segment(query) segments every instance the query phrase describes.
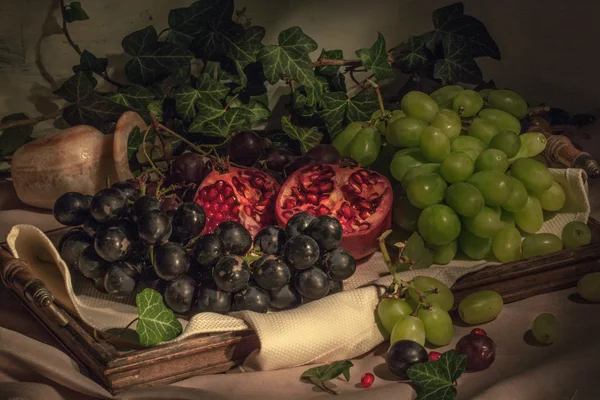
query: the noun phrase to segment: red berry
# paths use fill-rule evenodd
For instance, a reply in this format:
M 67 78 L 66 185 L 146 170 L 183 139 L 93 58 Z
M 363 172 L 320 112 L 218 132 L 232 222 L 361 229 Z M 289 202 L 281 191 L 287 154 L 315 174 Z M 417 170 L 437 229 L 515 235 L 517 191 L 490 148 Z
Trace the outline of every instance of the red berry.
M 475 334 L 487 336 L 487 335 L 486 331 L 480 328 L 474 328 L 473 330 L 472 328 L 471 334 Z
M 371 373 L 366 373 L 362 376 L 361 381 L 361 385 L 363 388 L 367 388 L 371 387 L 374 381 L 374 375 Z
M 429 362 L 430 361 L 437 361 L 441 357 L 441 353 L 436 351 L 430 351 L 428 355 Z

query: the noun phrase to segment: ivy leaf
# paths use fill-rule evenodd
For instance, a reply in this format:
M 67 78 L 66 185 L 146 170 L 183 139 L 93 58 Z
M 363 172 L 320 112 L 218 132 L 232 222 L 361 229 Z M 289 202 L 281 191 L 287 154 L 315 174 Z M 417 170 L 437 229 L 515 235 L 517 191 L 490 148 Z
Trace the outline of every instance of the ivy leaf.
M 498 46 L 488 32 L 483 23 L 475 18 L 464 14 L 464 8 L 462 3 L 456 3 L 441 8 L 433 12 L 433 22 L 435 30 L 425 35 L 427 48 L 434 52 L 437 47 L 445 38 L 454 41 L 464 42 L 467 49 L 466 53 L 473 58 L 484 56 L 488 56 L 498 60 L 502 59 Z
M 84 124 L 93 126 L 100 130 L 104 123 L 117 121 L 120 116 L 125 112 L 131 109 L 121 104 L 115 102 L 106 97 L 94 93 L 66 107 L 63 112 L 63 118 L 68 124 L 72 126 Z
M 345 75 L 341 73 L 337 73 L 331 77 L 328 77 L 329 86 L 329 90 L 332 91 L 347 92 L 347 90 L 345 80 Z
M 196 115 L 196 110 L 195 106 L 198 100 L 202 97 L 212 98 L 216 103 L 220 101 L 226 96 L 229 91 L 228 87 L 213 79 L 207 74 L 201 74 L 196 81 L 196 88 L 189 86 L 182 86 L 174 89 L 172 95 L 176 100 L 177 116 L 187 123 L 193 120 Z
M 55 92 L 55 93 L 70 102 L 77 102 L 91 95 L 94 91 L 94 86 L 84 72 L 77 72 L 60 86 Z
M 201 94 L 209 96 L 218 101 L 219 101 L 226 97 L 227 93 L 229 92 L 229 88 L 218 81 L 212 78 L 206 73 L 199 76 L 196 82 L 196 88 Z
M 345 93 L 339 92 L 332 92 L 324 94 L 322 103 L 323 109 L 319 111 L 318 115 L 322 118 L 326 125 L 330 135 L 333 136 L 342 130 L 351 122 L 358 121 L 365 121 L 369 119 L 371 115 L 378 107 L 378 102 L 376 94 L 360 94 L 350 99 Z
M 81 21 L 90 19 L 86 12 L 82 8 L 80 2 L 72 2 L 69 4 L 62 8 L 62 14 L 63 18 L 67 23 L 71 23 L 77 21 Z
M 428 268 L 433 264 L 434 258 L 434 253 L 431 249 L 427 248 L 425 248 L 422 252 L 418 258 L 418 259 L 414 260 L 412 267 L 413 270 L 420 269 Z
M 126 53 L 134 57 L 131 61 L 130 59 L 125 66 L 125 72 L 128 80 L 133 83 L 144 84 L 151 83 L 168 74 L 173 71 L 188 65 L 193 56 L 191 52 L 176 45 L 171 43 L 157 41 L 157 33 L 153 25 L 149 27 L 139 30 L 128 35 L 122 40 L 122 46 Z
M 281 120 L 281 125 L 284 132 L 291 138 L 300 142 L 300 147 L 303 154 L 321 142 L 323 134 L 314 127 L 310 128 L 299 127 L 292 124 L 288 117 L 284 116 Z
M 333 394 L 338 394 L 338 390 L 331 389 L 325 386 L 325 382 L 334 379 L 342 374 L 348 383 L 350 379 L 350 370 L 354 365 L 351 361 L 346 360 L 344 361 L 338 361 L 325 365 L 308 369 L 301 375 L 301 379 L 308 379 L 322 389 Z
M 226 138 L 230 137 L 233 133 L 252 128 L 251 127 L 250 119 L 254 116 L 252 112 L 244 108 L 239 107 L 237 108 L 230 109 L 218 118 L 209 120 L 202 125 L 202 133 L 211 136 L 217 136 Z
M 406 374 L 417 387 L 417 400 L 455 400 L 457 392 L 456 388 L 453 384 L 463 372 L 466 366 L 467 356 L 462 354 L 458 354 L 455 350 L 450 350 L 442 354 L 443 355 L 436 361 L 431 361 L 415 364 L 409 367 Z
M 130 85 L 121 92 L 109 94 L 107 97 L 117 103 L 123 105 L 139 112 L 145 111 L 150 103 L 155 99 L 154 93 L 145 87 L 137 85 Z
M 163 113 L 162 106 L 163 100 L 155 100 L 151 102 L 150 102 L 147 107 L 147 111 L 153 113 L 158 122 L 163 122 Z
M 369 120 L 374 111 L 376 111 L 379 107 L 378 99 L 376 94 L 361 93 L 348 100 L 347 116 L 348 122 L 365 121 Z
M 402 72 L 407 73 L 413 73 L 425 67 L 429 61 L 431 55 L 426 46 L 425 39 L 421 36 L 411 36 L 407 41 L 406 46 L 406 50 L 401 52 L 396 62 L 397 62 Z
M 379 32 L 378 38 L 371 48 L 366 48 L 356 51 L 356 55 L 360 58 L 364 67 L 372 72 L 376 80 L 381 80 L 392 74 L 392 69 L 388 59 L 385 37 Z
M 479 83 L 483 80 L 483 76 L 482 72 L 477 64 L 469 54 L 468 43 L 454 39 L 448 36 L 444 38 L 442 44 L 444 53 L 444 57 L 435 63 L 434 72 L 434 77 L 441 80 L 444 85 L 456 82 L 471 83 L 475 84 Z
M 422 238 L 417 232 L 413 232 L 407 241 L 404 250 L 402 254 L 410 260 L 414 261 L 419 259 L 426 249 L 424 240 Z
M 141 146 L 144 141 L 144 137 L 145 131 L 140 131 L 139 127 L 135 126 L 130 133 L 127 143 L 127 159 L 130 160 L 135 157 Z M 156 136 L 156 132 L 152 128 L 146 136 L 146 143 L 153 144 Z
M 323 66 L 315 68 L 315 73 L 320 75 L 327 76 L 333 76 L 339 73 L 340 66 Z M 319 59 L 324 58 L 334 60 L 343 60 L 343 50 L 328 50 L 322 49 L 321 56 L 320 54 Z
M 249 104 L 241 106 L 251 112 L 251 117 L 248 113 L 249 118 L 248 119 L 252 126 L 258 122 L 262 121 L 270 116 L 270 111 L 267 106 L 260 102 L 256 100 L 252 100 Z
M 0 135 L 0 156 L 6 156 L 11 154 L 26 143 L 33 133 L 33 126 L 18 126 L 5 129 Z M 14 113 L 16 114 L 11 114 L 4 117 L 1 122 L 6 123 L 12 121 L 25 120 L 30 118 L 22 113 Z
M 203 132 L 203 125 L 208 122 L 212 120 L 220 118 L 225 112 L 221 103 L 208 96 L 202 96 L 197 100 L 196 105 L 198 112 L 196 116 L 187 131 L 196 133 Z
M 98 58 L 90 52 L 84 49 L 80 57 L 80 67 L 82 71 L 88 71 L 96 73 L 101 73 L 105 72 L 108 65 L 108 58 Z
M 178 336 L 182 331 L 182 326 L 175 316 L 173 312 L 164 305 L 162 297 L 160 293 L 152 289 L 146 288 L 136 295 L 136 304 L 138 308 L 139 317 L 136 328 L 140 340 L 140 344 L 144 346 L 153 346 L 162 342 L 170 340 Z
M 168 16 L 169 34 L 168 40 L 172 42 L 180 44 L 185 47 L 189 47 L 195 36 L 203 32 L 209 23 L 212 27 L 217 27 L 226 20 L 231 18 L 233 11 L 233 2 L 230 0 L 197 0 L 188 7 L 174 9 L 170 11 Z

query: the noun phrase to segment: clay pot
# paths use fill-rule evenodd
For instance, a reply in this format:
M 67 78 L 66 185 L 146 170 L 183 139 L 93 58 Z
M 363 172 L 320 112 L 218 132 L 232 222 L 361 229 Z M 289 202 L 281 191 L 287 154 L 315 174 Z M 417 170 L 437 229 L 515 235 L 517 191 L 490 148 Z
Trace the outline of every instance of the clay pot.
M 77 126 L 48 135 L 24 145 L 14 153 L 11 164 L 11 173 L 17 195 L 22 202 L 32 206 L 51 210 L 58 196 L 71 191 L 92 195 L 106 186 L 108 176 L 114 182 L 134 178 L 128 166 L 127 143 L 130 132 L 137 125 L 141 130 L 146 129 L 146 125 L 140 115 L 134 112 L 126 112 L 120 117 L 113 134 L 104 134 L 94 127 L 83 125 Z

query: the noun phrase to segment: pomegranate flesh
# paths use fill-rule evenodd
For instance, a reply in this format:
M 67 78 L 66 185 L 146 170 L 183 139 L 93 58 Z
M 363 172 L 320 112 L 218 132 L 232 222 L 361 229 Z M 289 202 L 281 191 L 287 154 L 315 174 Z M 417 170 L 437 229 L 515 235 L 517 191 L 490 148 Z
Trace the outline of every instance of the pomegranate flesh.
M 357 167 L 353 164 L 340 163 L 342 164 L 315 164 L 301 167 L 288 178 L 282 187 L 276 201 L 276 214 L 278 224 L 284 228 L 291 217 L 296 214 L 305 211 L 315 216 L 328 215 L 338 219 L 343 226 L 343 237 L 339 246 L 350 252 L 355 259 L 361 259 L 375 252 L 379 247 L 378 238 L 382 233 L 391 228 L 391 209 L 393 201 L 392 186 L 386 177 L 374 171 Z
M 244 169 L 223 165 L 215 167 L 211 173 L 206 177 L 196 192 L 194 201 L 204 208 L 206 216 L 206 225 L 203 231 L 204 234 L 213 232 L 217 225 L 225 221 L 234 221 L 242 224 L 254 237 L 259 230 L 265 227 L 276 223 L 274 213 L 275 201 L 280 185 L 269 175 L 261 171 L 253 169 Z

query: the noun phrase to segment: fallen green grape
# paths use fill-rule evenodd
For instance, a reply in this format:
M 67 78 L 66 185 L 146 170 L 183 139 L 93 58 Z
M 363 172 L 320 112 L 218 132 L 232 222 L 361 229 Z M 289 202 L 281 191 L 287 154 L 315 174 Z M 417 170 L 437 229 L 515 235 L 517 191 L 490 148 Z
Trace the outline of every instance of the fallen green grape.
M 519 210 L 513 213 L 515 224 L 522 230 L 528 233 L 535 233 L 540 230 L 543 224 L 544 220 L 543 212 L 539 200 L 532 196 L 528 196 L 525 206 Z
M 430 309 L 425 308 L 421 308 L 418 313 L 418 318 L 423 322 L 425 333 L 425 337 L 428 342 L 436 346 L 444 346 L 450 343 L 453 337 L 454 332 L 453 327 L 452 320 L 447 311 L 445 311 L 436 303 L 432 303 Z
M 585 275 L 578 281 L 577 285 L 578 293 L 586 300 L 593 302 L 600 302 L 600 272 L 596 272 L 592 273 L 589 273 Z
M 426 242 L 435 245 L 445 245 L 457 238 L 461 230 L 461 223 L 456 213 L 448 206 L 440 204 L 435 204 L 424 209 L 421 213 L 418 220 L 418 231 Z
M 459 115 L 454 111 L 450 109 L 441 109 L 431 122 L 430 125 L 431 126 L 441 129 L 446 136 L 451 139 L 460 135 L 462 128 L 462 122 Z
M 400 318 L 410 315 L 414 311 L 410 305 L 405 300 L 392 298 L 384 298 L 379 303 L 377 307 L 377 313 L 383 326 L 390 335 L 395 325 Z
M 401 109 L 406 115 L 412 117 L 428 122 L 432 120 L 439 111 L 439 107 L 435 100 L 425 93 L 418 91 L 412 91 L 403 96 L 401 103 Z
M 461 151 L 456 151 L 449 154 L 441 161 L 439 174 L 449 183 L 453 183 L 465 181 L 474 173 L 474 162 L 470 156 L 466 153 Z
M 518 119 L 506 112 L 498 109 L 490 108 L 485 108 L 479 112 L 478 116 L 487 120 L 494 124 L 499 131 L 500 132 L 507 131 L 511 131 L 520 134 L 521 130 L 521 125 Z
M 505 227 L 494 236 L 492 243 L 492 250 L 497 259 L 503 263 L 513 262 L 521 258 L 521 236 L 517 228 L 511 227 Z
M 486 323 L 493 320 L 501 313 L 503 306 L 503 299 L 497 292 L 489 290 L 483 290 L 471 294 L 466 297 L 459 303 L 458 310 L 460 317 L 465 323 L 473 325 Z
M 471 117 L 475 115 L 482 109 L 483 105 L 483 99 L 480 94 L 472 90 L 463 90 L 456 95 L 453 100 L 452 105 L 453 110 L 458 113 L 462 117 Z
M 458 241 L 458 245 L 461 251 L 470 258 L 474 260 L 481 260 L 487 257 L 491 251 L 492 245 L 492 238 L 484 238 L 478 237 L 465 229 L 461 231 L 457 241 Z
M 450 141 L 440 128 L 429 126 L 423 130 L 420 140 L 420 146 L 421 152 L 425 159 L 433 163 L 438 163 L 442 161 L 446 155 L 450 153 L 451 148 Z
M 470 184 L 465 182 L 457 182 L 448 187 L 445 196 L 445 203 L 449 206 L 458 214 L 465 217 L 474 217 L 482 211 L 484 207 L 484 198 L 477 188 Z
M 425 297 L 427 302 L 432 303 L 436 303 L 445 311 L 449 311 L 454 306 L 454 296 L 451 290 L 443 283 L 437 279 L 425 276 L 417 276 L 410 281 Z M 409 298 L 415 306 L 420 303 L 419 296 L 416 290 L 409 286 Z M 437 291 L 437 293 L 432 293 L 433 291 Z
M 559 322 L 557 318 L 553 315 L 549 313 L 544 313 L 536 317 L 532 325 L 532 333 L 535 338 L 540 342 L 544 344 L 551 344 L 557 341 L 560 337 L 561 331 L 561 327 Z
M 425 329 L 422 321 L 416 317 L 410 316 L 405 316 L 397 321 L 392 330 L 390 338 L 390 345 L 401 340 L 411 340 L 416 342 L 423 346 L 425 342 Z
M 549 233 L 538 233 L 526 237 L 522 243 L 522 253 L 524 258 L 534 257 L 549 254 L 563 250 L 563 245 L 561 239 L 556 235 Z
M 479 155 L 475 162 L 475 171 L 495 170 L 504 173 L 508 168 L 509 164 L 508 159 L 505 154 L 501 151 L 496 149 L 486 149 Z
M 522 119 L 527 115 L 528 109 L 526 101 L 519 95 L 513 91 L 509 90 L 495 90 L 490 92 L 488 96 L 487 101 L 492 108 L 503 110 L 518 119 Z
M 467 135 L 477 138 L 483 142 L 484 144 L 489 145 L 491 141 L 499 132 L 495 125 L 494 125 L 489 121 L 482 118 L 478 117 L 473 119 L 473 120 L 467 131 Z
M 561 235 L 563 244 L 565 248 L 575 248 L 589 244 L 591 241 L 592 236 L 589 227 L 585 223 L 577 221 L 571 221 L 564 226 Z

